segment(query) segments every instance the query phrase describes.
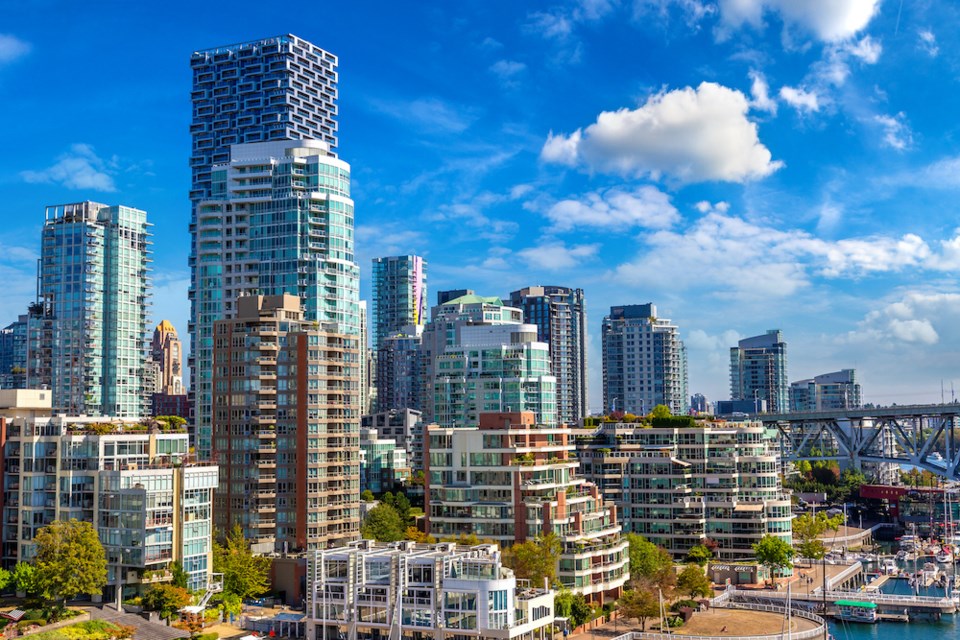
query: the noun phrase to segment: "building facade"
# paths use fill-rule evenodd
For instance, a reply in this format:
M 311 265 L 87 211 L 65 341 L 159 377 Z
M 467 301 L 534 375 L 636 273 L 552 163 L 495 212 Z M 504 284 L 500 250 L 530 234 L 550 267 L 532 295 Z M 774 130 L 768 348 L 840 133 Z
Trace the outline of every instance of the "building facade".
M 422 439 L 423 425 L 421 412 L 410 409 L 385 411 L 361 416 L 361 428 L 375 429 L 378 433 L 380 438 L 391 439 L 400 447 L 406 451 L 408 461 L 413 470 L 423 471 L 423 444 Z
M 185 395 L 182 366 L 182 346 L 174 326 L 167 320 L 162 320 L 154 330 L 150 351 L 152 360 L 159 365 L 159 374 L 157 392 L 172 395 Z
M 776 435 L 758 423 L 696 422 L 689 417 L 689 426 L 671 427 L 616 423 L 602 423 L 599 430 L 585 429 L 577 433 L 576 442 L 583 475 L 599 486 L 604 495 L 619 506 L 624 531 L 641 534 L 650 541 L 665 548 L 678 559 L 684 558 L 691 547 L 709 540 L 716 543 L 716 556 L 719 560 L 744 561 L 754 557 L 752 546 L 768 533 L 792 543 L 792 516 L 789 494 L 783 490 L 780 479 L 780 461 Z
M 583 290 L 554 286 L 534 286 L 511 292 L 509 300 L 510 306 L 523 309 L 525 323 L 537 325 L 538 340 L 549 345 L 552 370 L 557 382 L 557 418 L 559 423 L 573 425 L 588 413 L 586 338 L 587 333 L 586 310 Z
M 353 203 L 349 196 L 349 166 L 336 160 L 337 136 L 337 56 L 290 34 L 194 52 L 190 60 L 193 76 L 192 152 L 190 161 L 192 176 L 190 323 L 192 387 L 195 403 L 195 437 L 199 454 L 211 454 L 213 322 L 231 317 L 236 296 L 292 294 L 302 298 L 309 321 L 338 323 L 344 333 L 358 332 L 358 268 L 353 259 Z
M 515 578 L 511 570 L 503 566 L 498 547 L 491 545 L 466 547 L 448 543 L 424 545 L 405 542 L 384 544 L 363 540 L 348 546 L 313 552 L 308 557 L 308 585 L 306 638 L 354 638 L 361 640 L 396 638 L 415 640 L 461 640 L 465 638 L 480 638 L 492 640 L 541 640 L 551 637 L 547 632 L 554 619 L 554 591 L 532 587 Z
M 147 310 L 149 302 L 148 271 L 148 225 L 145 211 L 122 206 L 109 206 L 88 201 L 79 203 L 48 207 L 43 228 L 38 278 L 38 300 L 28 321 L 27 386 L 52 389 L 54 411 L 76 415 L 144 416 L 148 410 L 149 394 L 144 387 Z
M 19 315 L 17 320 L 0 330 L 0 389 L 21 389 L 26 387 L 27 348 L 27 314 Z
M 852 368 L 819 375 L 811 379 L 802 380 L 791 383 L 789 392 L 790 398 L 790 411 L 815 411 L 853 409 L 862 407 L 862 391 L 861 386 L 857 381 L 856 371 Z
M 421 375 L 425 368 L 422 359 L 422 339 L 423 325 L 408 325 L 402 329 L 383 338 L 377 351 L 376 366 L 377 412 L 410 409 L 420 411 L 424 391 Z
M 212 339 L 204 338 L 214 321 L 236 316 L 236 298 L 246 295 L 296 295 L 301 299 L 306 320 L 327 325 L 336 323 L 338 332 L 360 336 L 359 291 L 359 269 L 353 258 L 353 203 L 349 196 L 349 165 L 331 156 L 324 143 L 305 140 L 234 145 L 230 149 L 230 163 L 215 166 L 212 175 L 212 197 L 197 204 L 198 229 L 195 250 L 199 280 L 193 295 L 193 308 L 205 310 L 196 321 L 200 342 L 193 351 L 197 360 L 194 381 L 198 452 L 204 456 L 210 449 Z
M 138 418 L 22 416 L 23 410 L 20 417 L 0 417 L 0 444 L 2 448 L 2 564 L 9 569 L 20 560 L 30 560 L 35 554 L 34 538 L 39 530 L 55 520 L 65 521 L 75 518 L 96 526 L 108 560 L 108 584 L 104 597 L 115 594 L 119 577 L 125 598 L 140 594 L 151 583 L 172 580 L 171 562 L 179 562 L 187 574 L 189 589 L 206 589 L 212 568 L 212 494 L 217 485 L 217 467 L 192 463 L 186 430 L 159 424 L 149 425 Z
M 215 521 L 218 529 L 226 531 L 238 523 L 254 551 L 266 553 L 323 548 L 359 537 L 359 395 L 356 383 L 359 353 L 358 336 L 337 332 L 337 324 L 322 325 L 306 319 L 296 296 L 276 296 L 245 296 L 237 299 L 236 318 L 215 322 L 213 360 L 213 442 L 220 473 L 220 486 L 215 499 Z
M 432 535 L 442 538 L 475 533 L 479 538 L 494 540 L 503 547 L 552 533 L 558 537 L 562 546 L 557 577 L 565 587 L 596 600 L 605 601 L 616 598 L 629 576 L 628 543 L 622 536 L 616 505 L 601 496 L 596 485 L 576 475 L 578 466 L 569 429 L 537 425 L 531 412 L 521 413 L 485 413 L 480 416 L 479 426 L 452 428 L 429 425 L 426 434 L 426 529 Z
M 787 380 L 787 347 L 780 330 L 768 330 L 765 334 L 740 340 L 737 347 L 730 348 L 730 380 L 732 400 L 751 401 L 766 400 L 768 412 L 781 413 L 788 411 L 789 386 Z
M 602 326 L 603 392 L 604 412 L 622 412 L 640 415 L 649 414 L 656 405 L 665 405 L 676 415 L 689 413 L 689 401 L 685 347 L 679 337 L 679 329 L 667 319 L 657 317 L 656 305 L 650 304 L 611 307 L 610 314 L 604 318 Z
M 362 427 L 360 431 L 360 492 L 368 490 L 375 494 L 381 494 L 387 491 L 396 491 L 411 479 L 411 470 L 406 451 L 391 438 L 384 438 L 380 436 L 377 429 Z
M 416 255 L 407 255 L 377 258 L 372 259 L 373 315 L 371 336 L 373 351 L 378 351 L 384 339 L 409 326 L 422 327 L 427 321 L 428 309 L 426 260 Z

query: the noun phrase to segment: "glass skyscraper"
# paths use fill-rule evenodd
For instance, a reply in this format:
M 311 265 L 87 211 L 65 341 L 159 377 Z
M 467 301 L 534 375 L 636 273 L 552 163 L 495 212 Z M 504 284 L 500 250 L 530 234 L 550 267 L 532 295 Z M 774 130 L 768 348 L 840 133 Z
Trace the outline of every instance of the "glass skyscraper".
M 427 303 L 426 262 L 422 257 L 414 255 L 375 258 L 372 261 L 373 304 L 373 320 L 372 345 L 375 353 L 385 338 L 402 330 L 410 325 L 423 326 L 427 320 Z
M 148 225 L 144 211 L 123 206 L 109 206 L 88 201 L 79 203 L 47 207 L 43 230 L 38 283 L 39 300 L 32 306 L 28 327 L 28 388 L 51 388 L 54 412 L 76 415 L 129 417 L 146 415 L 148 394 L 144 384 L 148 294 Z
M 193 73 L 192 170 L 190 363 L 195 397 L 195 441 L 201 457 L 211 453 L 213 322 L 235 316 L 237 296 L 292 294 L 302 298 L 306 320 L 330 325 L 329 329 L 348 334 L 359 334 L 358 298 L 359 269 L 353 257 L 353 203 L 349 196 L 349 165 L 336 159 L 337 57 L 291 34 L 196 52 L 190 57 Z
M 787 374 L 787 346 L 779 329 L 769 330 L 765 334 L 740 340 L 737 347 L 730 348 L 730 373 L 731 399 L 745 401 L 766 401 L 767 412 L 782 413 L 789 411 L 789 388 Z

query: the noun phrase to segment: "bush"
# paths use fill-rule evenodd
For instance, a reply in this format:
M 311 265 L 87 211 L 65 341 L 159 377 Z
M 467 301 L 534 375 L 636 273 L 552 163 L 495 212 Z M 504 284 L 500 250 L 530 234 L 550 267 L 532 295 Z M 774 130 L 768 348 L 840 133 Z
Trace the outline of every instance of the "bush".
M 18 630 L 22 632 L 30 627 L 35 626 L 46 626 L 47 620 L 40 618 L 31 619 L 25 618 L 20 620 L 17 624 Z
M 198 636 L 197 640 L 218 640 L 219 636 L 215 631 L 210 633 L 202 634 Z
M 699 604 L 695 600 L 689 599 L 682 599 L 684 600 L 679 600 L 673 603 L 670 608 L 672 611 L 677 612 L 683 607 L 689 607 L 695 610 L 695 611 L 699 608 Z
M 101 620 L 91 620 L 62 628 L 41 633 L 31 636 L 32 640 L 118 640 L 126 638 L 132 638 L 136 630 L 135 627 L 115 624 Z

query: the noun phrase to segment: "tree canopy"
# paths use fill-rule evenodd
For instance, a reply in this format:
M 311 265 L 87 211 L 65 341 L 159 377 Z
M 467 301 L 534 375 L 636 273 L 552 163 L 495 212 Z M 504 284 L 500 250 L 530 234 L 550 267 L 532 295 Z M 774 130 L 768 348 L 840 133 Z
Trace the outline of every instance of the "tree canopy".
M 794 554 L 794 550 L 791 545 L 782 539 L 767 533 L 758 543 L 753 545 L 753 549 L 757 560 L 761 565 L 768 567 L 771 571 L 771 579 L 773 576 L 774 572 L 780 569 L 792 567 L 792 559 Z
M 567 589 L 561 589 L 555 597 L 555 610 L 557 616 L 569 618 L 574 628 L 578 627 L 593 618 L 594 612 L 582 594 L 575 594 Z
M 237 524 L 232 529 L 223 544 L 214 541 L 213 552 L 213 572 L 223 573 L 224 592 L 234 594 L 243 600 L 261 595 L 269 589 L 269 575 L 271 564 L 270 558 L 254 555 L 243 535 L 242 528 Z
M 625 592 L 618 602 L 618 608 L 622 616 L 628 619 L 637 619 L 641 626 L 641 630 L 645 631 L 646 624 L 649 619 L 658 618 L 660 614 L 659 599 L 650 588 L 635 588 Z
M 826 546 L 819 538 L 829 530 L 837 531 L 843 523 L 843 516 L 839 514 L 830 518 L 825 512 L 819 512 L 815 516 L 810 514 L 802 514 L 795 518 L 793 524 L 793 536 L 797 550 L 802 557 L 817 560 L 823 558 L 826 553 Z
M 626 536 L 629 544 L 630 574 L 633 579 L 645 579 L 667 592 L 674 586 L 676 576 L 673 566 L 673 559 L 667 550 L 648 541 L 642 535 L 630 533 Z
M 394 542 L 406 539 L 406 525 L 396 510 L 388 504 L 381 503 L 368 512 L 361 528 L 361 534 L 363 538 L 386 542 Z
M 35 597 L 41 594 L 42 589 L 37 576 L 36 568 L 30 564 L 22 561 L 15 564 L 12 574 L 12 578 L 16 592 L 23 592 L 29 597 Z
M 707 564 L 713 557 L 713 553 L 707 546 L 700 544 L 690 548 L 687 554 L 687 561 L 703 566 Z
M 184 588 L 169 584 L 160 583 L 152 586 L 142 597 L 142 603 L 145 609 L 157 611 L 163 619 L 169 619 L 181 609 L 191 603 L 190 593 Z
M 681 593 L 690 596 L 691 598 L 702 597 L 707 597 L 713 594 L 712 584 L 705 574 L 703 568 L 696 564 L 688 564 L 680 573 L 677 578 L 677 590 Z
M 36 553 L 35 561 L 37 582 L 42 592 L 49 598 L 65 604 L 66 600 L 82 595 L 100 595 L 107 581 L 107 566 L 105 553 L 96 530 L 90 523 L 72 519 L 67 522 L 55 521 L 40 530 L 35 537 Z
M 549 533 L 544 536 L 538 536 L 536 539 L 514 544 L 504 552 L 504 563 L 514 571 L 515 576 L 519 579 L 530 580 L 532 585 L 539 587 L 543 584 L 545 579 L 551 585 L 556 581 L 558 564 L 562 546 L 559 538 L 554 533 Z

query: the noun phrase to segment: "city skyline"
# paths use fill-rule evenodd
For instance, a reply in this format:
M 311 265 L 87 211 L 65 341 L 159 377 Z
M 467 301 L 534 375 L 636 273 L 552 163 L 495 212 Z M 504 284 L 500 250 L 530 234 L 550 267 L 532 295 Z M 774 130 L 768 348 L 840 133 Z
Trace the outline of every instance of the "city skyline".
M 152 323 L 166 316 L 186 336 L 189 191 L 189 53 L 200 48 L 291 32 L 339 56 L 342 69 L 338 156 L 353 166 L 363 298 L 370 298 L 370 257 L 415 253 L 431 262 L 431 291 L 462 287 L 498 297 L 525 286 L 553 283 L 586 290 L 592 411 L 600 408 L 600 321 L 609 306 L 654 303 L 676 324 L 690 355 L 690 392 L 704 392 L 710 400 L 726 398 L 728 350 L 742 338 L 779 326 L 791 348 L 790 383 L 830 370 L 856 368 L 870 402 L 939 402 L 941 379 L 953 380 L 960 298 L 953 276 L 959 265 L 951 206 L 957 182 L 951 83 L 956 63 L 950 26 L 957 23 L 956 9 L 940 2 L 918 7 L 875 1 L 818 4 L 808 12 L 776 10 L 777 2 L 728 3 L 600 2 L 414 8 L 404 17 L 394 6 L 361 16 L 335 6 L 322 26 L 300 28 L 283 15 L 267 16 L 255 28 L 208 8 L 197 9 L 193 25 L 173 19 L 186 5 L 174 2 L 143 28 L 146 13 L 138 6 L 80 9 L 61 2 L 44 2 L 64 15 L 64 24 L 48 25 L 35 5 L 0 8 L 0 86 L 21 97 L 0 106 L 7 122 L 46 120 L 40 145 L 33 126 L 7 132 L 6 140 L 17 152 L 0 160 L 0 178 L 15 215 L 0 235 L 8 297 L 2 324 L 14 321 L 32 299 L 42 219 L 29 213 L 58 202 L 117 201 L 152 213 L 156 285 Z M 669 145 L 656 152 L 643 144 L 663 133 L 649 122 L 688 107 L 676 133 L 695 129 L 714 145 Z M 66 110 L 31 96 L 37 78 L 57 83 L 64 95 L 95 82 L 98 92 Z M 604 135 L 619 130 L 631 144 L 612 149 Z M 897 365 L 907 355 L 922 365 L 907 373 Z M 637 65 L 622 60 L 621 52 L 643 53 Z M 125 57 L 99 45 L 109 38 Z

